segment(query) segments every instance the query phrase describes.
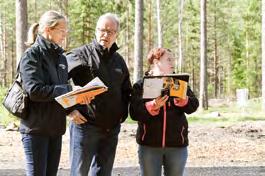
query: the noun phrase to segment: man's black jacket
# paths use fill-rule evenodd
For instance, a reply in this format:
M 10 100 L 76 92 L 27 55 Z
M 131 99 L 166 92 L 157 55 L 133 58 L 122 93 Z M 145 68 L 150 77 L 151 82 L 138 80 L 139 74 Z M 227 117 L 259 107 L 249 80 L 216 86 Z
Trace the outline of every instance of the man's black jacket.
M 111 129 L 117 126 L 127 118 L 128 114 L 128 106 L 131 89 L 131 82 L 130 82 L 128 69 L 124 60 L 120 54 L 116 52 L 118 48 L 115 42 L 112 46 L 109 51 L 103 49 L 94 39 L 93 42 L 87 45 L 82 46 L 76 49 L 67 54 L 67 60 L 69 68 L 69 78 L 72 78 L 74 85 L 84 86 L 95 77 L 99 77 L 104 83 L 108 87 L 108 91 L 101 94 L 95 97 L 92 101 L 89 106 L 84 106 L 75 107 L 88 119 L 88 123 L 89 123 L 104 129 Z
M 70 91 L 72 87 L 68 83 L 68 70 L 66 58 L 63 54 L 63 50 L 57 45 L 50 42 L 44 38 L 40 35 L 39 35 L 34 45 L 27 50 L 24 54 L 21 59 L 20 68 L 21 76 L 25 90 L 29 94 L 30 100 L 27 119 L 21 121 L 20 130 L 22 133 L 26 133 L 49 136 L 56 136 L 61 135 L 65 133 L 66 125 L 66 114 L 64 109 L 56 102 L 54 98 Z

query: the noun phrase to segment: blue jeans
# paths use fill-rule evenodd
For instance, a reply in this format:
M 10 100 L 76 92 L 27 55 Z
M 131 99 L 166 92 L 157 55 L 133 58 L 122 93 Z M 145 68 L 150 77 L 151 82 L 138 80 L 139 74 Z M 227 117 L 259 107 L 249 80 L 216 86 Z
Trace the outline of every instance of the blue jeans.
M 39 136 L 31 134 L 22 134 L 22 141 L 24 146 L 24 150 L 26 158 L 26 175 L 29 176 L 55 176 L 57 175 L 58 167 L 60 159 L 62 142 L 62 136 L 54 137 L 43 136 Z
M 139 145 L 138 154 L 140 166 L 141 174 L 141 176 L 161 176 L 162 167 L 163 165 L 164 171 L 164 175 L 167 176 L 181 176 L 183 175 L 188 155 L 188 152 L 187 147 L 177 148 L 158 148 Z
M 115 128 L 111 130 L 105 130 L 89 124 L 88 123 L 80 125 L 77 125 L 71 122 L 70 125 L 70 148 L 71 176 L 87 176 L 91 166 L 91 172 L 90 170 L 92 176 L 111 176 L 118 140 L 118 135 L 120 131 L 120 124 Z

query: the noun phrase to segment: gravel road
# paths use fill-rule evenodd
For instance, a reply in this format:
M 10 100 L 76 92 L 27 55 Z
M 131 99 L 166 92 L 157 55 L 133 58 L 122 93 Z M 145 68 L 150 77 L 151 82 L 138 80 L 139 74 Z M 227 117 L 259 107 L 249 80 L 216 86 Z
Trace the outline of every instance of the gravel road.
M 185 176 L 265 176 L 265 121 L 256 121 L 254 122 L 243 122 L 227 125 L 227 126 L 215 124 L 191 124 L 189 131 L 190 141 L 189 150 L 189 154 Z M 7 131 L 3 127 L 0 131 L 0 176 L 25 176 L 24 165 L 25 165 L 23 148 L 21 142 L 21 135 L 16 131 Z M 139 176 L 139 171 L 137 155 L 137 145 L 135 142 L 135 138 L 136 124 L 123 124 L 119 138 L 117 153 L 114 165 L 113 176 Z M 69 133 L 67 132 L 63 139 L 63 145 L 62 154 L 58 176 L 65 176 L 69 175 L 69 162 L 68 158 L 69 148 Z

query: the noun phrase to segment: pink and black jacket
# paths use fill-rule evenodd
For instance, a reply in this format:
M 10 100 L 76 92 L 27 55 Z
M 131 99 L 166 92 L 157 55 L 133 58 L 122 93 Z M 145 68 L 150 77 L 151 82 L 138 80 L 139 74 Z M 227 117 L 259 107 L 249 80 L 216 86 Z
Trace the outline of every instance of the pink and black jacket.
M 130 115 L 133 120 L 138 121 L 138 126 L 136 138 L 138 144 L 153 147 L 183 147 L 188 146 L 188 122 L 186 118 L 185 113 L 190 114 L 196 111 L 199 105 L 198 100 L 190 88 L 189 87 L 187 92 L 188 100 L 186 105 L 182 107 L 176 106 L 175 99 L 170 97 L 167 103 L 156 112 L 151 113 L 149 108 L 148 110 L 146 103 L 151 101 L 150 100 L 142 99 L 143 88 L 143 81 L 141 80 L 134 84 L 133 89 L 131 100 L 130 109 Z

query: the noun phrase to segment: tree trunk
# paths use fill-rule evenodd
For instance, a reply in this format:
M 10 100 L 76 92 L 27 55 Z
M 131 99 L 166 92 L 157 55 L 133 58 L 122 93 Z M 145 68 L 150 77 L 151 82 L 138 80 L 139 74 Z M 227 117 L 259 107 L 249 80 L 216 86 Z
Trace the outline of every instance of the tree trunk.
M 38 4 L 37 6 L 38 2 L 37 1 L 39 0 L 34 0 L 34 22 L 38 22 L 39 18 L 38 20 Z
M 68 0 L 64 0 L 62 1 L 58 1 L 58 3 L 60 10 L 61 13 L 66 16 L 66 19 L 67 17 L 69 21 L 70 20 L 68 14 Z M 66 38 L 65 36 L 65 39 L 62 45 L 63 45 L 62 47 L 66 50 L 68 50 L 68 45 L 69 41 L 68 43 L 69 39 L 69 34 Z
M 201 0 L 200 3 L 200 19 L 201 17 L 200 24 L 201 35 L 200 38 L 200 53 L 201 57 L 200 66 L 200 94 L 199 98 L 200 102 L 200 110 L 206 110 L 208 109 L 208 105 L 207 86 L 207 42 L 206 23 L 206 0 Z
M 152 29 L 152 0 L 149 0 L 148 3 L 149 3 L 148 14 L 148 40 L 147 38 L 148 42 L 148 51 L 149 51 L 153 48 L 152 43 L 153 34 Z
M 85 40 L 86 36 L 85 35 L 85 20 L 83 16 L 82 18 L 82 44 L 85 44 Z
M 3 34 L 4 29 L 2 28 L 4 28 L 3 17 L 1 13 L 0 14 L 0 59 L 2 60 L 4 57 L 4 32 Z M 2 65 L 0 65 L 0 71 L 2 69 Z
M 3 54 L 2 52 L 3 59 L 2 57 L 3 61 L 3 68 L 1 70 L 3 74 L 2 80 L 2 84 L 3 86 L 7 86 L 7 73 L 8 69 L 7 64 L 7 47 L 8 49 L 7 40 L 7 32 L 6 25 L 3 25 L 3 29 L 2 27 L 3 32 L 2 37 L 3 35 L 3 43 L 2 41 L 3 49 Z M 6 22 L 6 14 L 4 11 L 3 16 L 3 24 L 7 23 Z
M 26 48 L 25 41 L 26 41 L 27 33 L 27 0 L 16 0 L 16 43 L 16 57 L 17 65 L 22 55 Z
M 158 47 L 162 47 L 162 30 L 160 16 L 160 0 L 156 0 L 157 10 L 157 30 L 158 34 L 157 32 L 158 38 Z
M 250 69 L 250 65 L 249 50 L 249 37 L 248 30 L 250 29 L 246 28 L 245 39 L 245 48 L 246 52 L 245 56 L 246 66 L 246 74 L 247 72 L 246 77 L 246 87 L 249 88 L 249 93 L 250 91 L 250 86 L 251 88 L 250 81 L 250 75 L 248 74 Z
M 11 76 L 12 80 L 14 80 L 16 75 L 17 70 L 16 65 L 17 64 L 16 61 L 16 52 L 15 54 L 16 50 L 15 52 L 16 48 L 15 49 L 16 45 L 15 47 L 16 44 L 15 39 L 12 37 L 11 50 L 11 70 L 12 68 L 11 72 Z M 15 34 L 15 29 L 12 29 L 12 35 L 13 37 Z
M 178 72 L 182 72 L 183 58 L 182 43 L 182 24 L 183 14 L 184 4 L 184 0 L 179 0 L 179 14 L 178 29 L 178 48 L 179 56 L 177 65 L 178 67 Z
M 131 6 L 129 1 L 127 1 L 128 4 L 126 14 L 126 36 L 125 38 L 126 42 L 125 40 L 126 46 L 126 55 L 127 55 L 126 59 L 126 63 L 129 68 L 130 64 L 130 51 L 131 53 L 130 48 L 130 19 L 131 13 L 130 15 L 131 10 Z
M 264 113 L 265 111 L 265 0 L 262 0 L 262 109 Z
M 134 64 L 134 82 L 135 82 L 142 78 L 143 74 L 143 5 L 143 0 L 136 0 L 135 3 L 135 48 L 134 53 L 135 57 Z
M 217 21 L 216 14 L 216 9 L 214 12 L 214 95 L 216 99 L 218 95 L 218 71 L 222 71 L 217 68 L 219 68 L 218 65 L 218 61 L 217 46 L 217 30 L 216 25 Z M 215 2 L 215 6 L 216 8 L 216 4 Z
M 227 84 L 226 89 L 227 87 L 227 93 L 225 93 L 229 96 L 227 97 L 232 97 L 232 66 L 231 68 L 232 62 L 231 55 L 229 55 L 228 58 L 228 64 L 226 72 L 227 71 L 226 77 L 227 79 Z M 229 52 L 231 53 L 230 50 Z

